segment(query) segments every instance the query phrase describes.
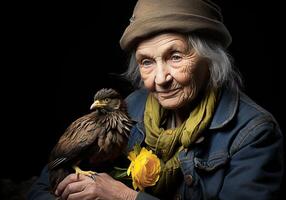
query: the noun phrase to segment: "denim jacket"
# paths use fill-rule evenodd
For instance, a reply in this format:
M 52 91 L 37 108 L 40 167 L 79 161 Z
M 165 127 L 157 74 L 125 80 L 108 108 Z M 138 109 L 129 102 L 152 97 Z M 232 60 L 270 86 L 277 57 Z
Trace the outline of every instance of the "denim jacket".
M 191 147 L 180 152 L 179 157 L 180 165 L 184 180 L 182 183 L 178 183 L 178 190 L 173 199 L 195 200 L 206 199 L 250 200 L 255 199 L 264 200 L 277 199 L 283 175 L 283 143 L 282 134 L 278 125 L 272 115 L 256 104 L 249 98 L 245 94 L 224 90 L 221 95 L 219 102 L 209 129 L 203 135 L 196 144 Z M 143 143 L 145 136 L 143 120 L 146 98 L 148 94 L 146 90 L 139 90 L 132 94 L 127 98 L 129 114 L 137 123 L 132 130 L 128 148 L 131 149 L 135 143 Z M 140 194 L 138 199 L 153 199 L 146 194 Z
M 243 93 L 232 92 L 228 90 L 223 90 L 212 121 L 209 128 L 204 133 L 202 137 L 191 147 L 180 152 L 179 157 L 181 171 L 184 178 L 178 185 L 177 191 L 171 199 L 197 200 L 206 199 L 248 200 L 249 199 L 269 200 L 277 198 L 282 180 L 283 172 L 283 143 L 282 134 L 278 125 L 272 115 L 256 104 Z M 136 123 L 132 128 L 127 150 L 131 150 L 135 143 L 140 144 L 144 142 L 145 134 L 143 119 L 146 99 L 148 94 L 146 90 L 142 89 L 134 92 L 127 97 L 128 111 L 131 117 Z M 49 183 L 47 169 L 44 168 L 41 175 L 32 187 L 28 195 L 28 199 L 46 200 L 50 199 L 54 199 L 47 191 Z M 158 199 L 140 191 L 137 200 L 144 199 L 148 200 Z

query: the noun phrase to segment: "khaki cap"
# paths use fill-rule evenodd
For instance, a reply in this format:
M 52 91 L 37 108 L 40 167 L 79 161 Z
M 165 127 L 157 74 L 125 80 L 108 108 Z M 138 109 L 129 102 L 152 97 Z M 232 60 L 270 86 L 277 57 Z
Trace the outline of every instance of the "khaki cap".
M 141 41 L 153 35 L 165 32 L 171 32 L 186 33 L 195 32 L 217 41 L 221 43 L 222 46 L 227 47 L 230 45 L 232 39 L 229 32 L 223 23 L 222 15 L 218 6 L 208 0 L 138 0 L 128 26 L 125 30 L 120 40 L 120 45 L 122 49 L 127 51 L 135 47 Z

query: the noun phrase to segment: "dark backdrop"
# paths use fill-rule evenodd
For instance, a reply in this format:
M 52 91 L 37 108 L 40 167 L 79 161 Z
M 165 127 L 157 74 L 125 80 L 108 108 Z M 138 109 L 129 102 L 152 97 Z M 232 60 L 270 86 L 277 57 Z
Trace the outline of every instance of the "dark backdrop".
M 118 41 L 132 13 L 134 1 L 98 1 L 93 5 L 76 4 L 38 3 L 10 5 L 4 8 L 5 12 L 4 25 L 2 39 L 4 43 L 2 50 L 1 79 L 1 166 L 3 170 L 0 178 L 9 178 L 16 181 L 25 180 L 34 175 L 39 175 L 42 166 L 46 163 L 48 154 L 60 135 L 69 124 L 78 117 L 88 112 L 94 93 L 101 87 L 114 87 L 119 90 L 125 95 L 129 94 L 130 88 L 128 84 L 117 79 L 108 73 L 121 73 L 125 70 L 127 55 L 121 51 Z M 285 133 L 284 113 L 285 109 L 283 93 L 285 92 L 283 71 L 285 56 L 285 51 L 278 50 L 285 47 L 281 31 L 283 13 L 280 9 L 281 5 L 262 2 L 258 1 L 215 1 L 221 6 L 225 22 L 233 37 L 233 42 L 229 49 L 229 53 L 234 56 L 235 64 L 240 70 L 244 78 L 247 94 L 274 115 Z

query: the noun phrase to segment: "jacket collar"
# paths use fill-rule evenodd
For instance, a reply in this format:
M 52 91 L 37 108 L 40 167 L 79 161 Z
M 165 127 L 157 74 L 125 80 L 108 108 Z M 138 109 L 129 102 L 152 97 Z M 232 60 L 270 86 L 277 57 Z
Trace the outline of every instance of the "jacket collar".
M 146 100 L 147 100 L 148 92 L 147 90 L 143 88 L 135 91 L 128 96 L 125 100 L 127 102 L 127 106 L 129 115 L 132 119 L 134 121 L 138 123 L 143 123 L 144 119 L 144 115 Z
M 239 95 L 238 91 L 235 91 L 224 89 L 221 92 L 220 101 L 219 99 L 218 105 L 217 107 L 210 126 L 210 129 L 216 129 L 224 127 L 227 124 L 233 119 L 238 109 Z

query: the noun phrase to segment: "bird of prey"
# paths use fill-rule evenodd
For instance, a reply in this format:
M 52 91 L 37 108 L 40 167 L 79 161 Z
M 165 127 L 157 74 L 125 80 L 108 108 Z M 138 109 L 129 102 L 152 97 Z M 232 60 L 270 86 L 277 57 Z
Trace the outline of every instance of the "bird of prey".
M 91 112 L 79 118 L 69 125 L 52 150 L 50 156 L 48 166 L 50 183 L 52 192 L 54 192 L 59 182 L 63 180 L 66 176 L 75 170 L 78 173 L 90 175 L 94 172 L 91 171 L 84 171 L 79 168 L 80 162 L 86 161 L 95 168 L 100 165 L 116 159 L 124 150 L 127 144 L 130 130 L 133 123 L 129 117 L 127 111 L 127 107 L 120 94 L 113 89 L 109 89 L 103 88 L 96 93 L 94 97 L 94 101 L 90 108 Z

